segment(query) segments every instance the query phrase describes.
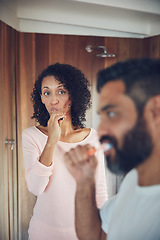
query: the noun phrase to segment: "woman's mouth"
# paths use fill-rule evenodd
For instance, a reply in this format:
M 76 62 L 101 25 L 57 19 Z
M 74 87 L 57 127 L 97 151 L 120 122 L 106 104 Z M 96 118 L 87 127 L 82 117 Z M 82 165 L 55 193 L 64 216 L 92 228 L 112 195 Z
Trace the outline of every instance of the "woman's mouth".
M 57 108 L 52 108 L 51 110 L 50 108 L 50 113 L 55 112 L 57 112 L 61 110 Z

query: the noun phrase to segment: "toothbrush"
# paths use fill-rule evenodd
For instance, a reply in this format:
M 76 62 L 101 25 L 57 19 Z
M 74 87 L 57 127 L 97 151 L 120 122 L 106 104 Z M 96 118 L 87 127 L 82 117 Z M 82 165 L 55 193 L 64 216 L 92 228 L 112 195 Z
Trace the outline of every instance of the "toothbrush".
M 97 149 L 94 147 L 90 149 L 89 149 L 87 153 L 88 153 L 88 156 L 93 156 L 97 150 L 102 149 L 103 151 L 107 151 L 111 149 L 113 145 L 110 143 L 104 143 Z

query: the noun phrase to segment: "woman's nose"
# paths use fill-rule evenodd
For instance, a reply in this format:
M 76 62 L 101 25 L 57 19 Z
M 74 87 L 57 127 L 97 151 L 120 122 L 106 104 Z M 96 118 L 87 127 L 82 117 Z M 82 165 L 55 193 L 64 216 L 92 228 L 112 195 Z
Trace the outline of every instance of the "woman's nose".
M 58 98 L 54 95 L 52 95 L 50 103 L 53 104 L 57 104 L 59 102 Z

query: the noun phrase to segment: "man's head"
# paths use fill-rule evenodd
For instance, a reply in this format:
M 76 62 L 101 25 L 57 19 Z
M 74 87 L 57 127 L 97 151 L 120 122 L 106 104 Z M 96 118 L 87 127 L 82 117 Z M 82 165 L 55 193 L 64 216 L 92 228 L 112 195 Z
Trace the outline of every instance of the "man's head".
M 107 157 L 107 163 L 110 170 L 116 173 L 121 172 L 127 172 L 131 169 L 137 166 L 149 157 L 153 151 L 155 139 L 155 129 L 157 122 L 155 121 L 160 121 L 160 65 L 160 60 L 146 59 L 136 59 L 123 62 L 120 62 L 110 67 L 99 72 L 98 77 L 97 89 L 100 94 L 99 105 L 98 110 L 101 116 L 101 122 L 98 130 L 101 142 L 110 142 L 114 145 L 110 151 L 105 153 Z M 159 111 L 155 110 L 159 108 Z

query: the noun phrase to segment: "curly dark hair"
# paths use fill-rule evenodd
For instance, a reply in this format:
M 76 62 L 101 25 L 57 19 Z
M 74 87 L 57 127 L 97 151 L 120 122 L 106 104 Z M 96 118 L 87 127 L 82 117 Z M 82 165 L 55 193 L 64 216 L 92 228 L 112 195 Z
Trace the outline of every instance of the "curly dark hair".
M 84 128 L 85 126 L 83 122 L 87 119 L 85 118 L 86 110 L 90 108 L 91 106 L 91 94 L 89 90 L 90 83 L 89 82 L 84 75 L 80 70 L 70 65 L 66 64 L 64 64 L 56 63 L 56 64 L 48 66 L 47 68 L 43 70 L 36 81 L 34 86 L 33 91 L 31 94 L 31 100 L 33 104 L 34 112 L 32 118 L 32 119 L 35 118 L 37 122 L 39 122 L 43 127 L 47 126 L 48 121 L 50 117 L 50 116 L 44 104 L 42 103 L 41 98 L 41 87 L 43 79 L 48 76 L 54 76 L 56 79 L 58 81 L 65 85 L 66 90 L 69 92 L 70 98 L 72 103 L 71 108 L 71 113 L 72 123 L 75 129 L 80 128 Z

